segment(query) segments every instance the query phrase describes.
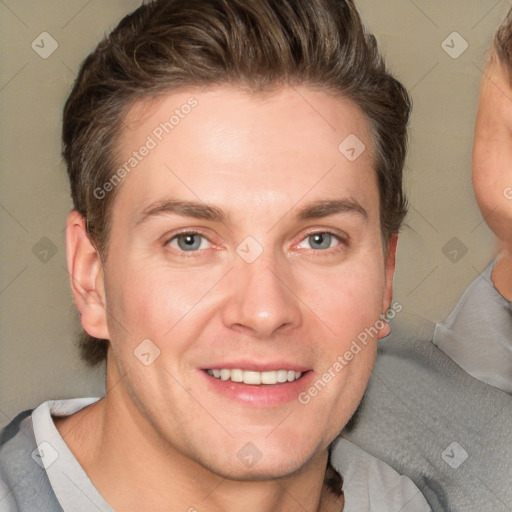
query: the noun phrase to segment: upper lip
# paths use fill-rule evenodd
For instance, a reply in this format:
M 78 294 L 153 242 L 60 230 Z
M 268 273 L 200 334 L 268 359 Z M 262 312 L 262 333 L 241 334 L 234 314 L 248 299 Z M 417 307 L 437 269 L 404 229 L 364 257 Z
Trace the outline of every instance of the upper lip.
M 213 363 L 203 368 L 204 369 L 238 369 L 250 371 L 256 371 L 261 372 L 283 370 L 292 370 L 298 372 L 303 372 L 308 371 L 310 367 L 295 363 L 284 361 L 276 361 L 263 363 L 250 360 L 242 360 L 238 361 L 223 362 Z

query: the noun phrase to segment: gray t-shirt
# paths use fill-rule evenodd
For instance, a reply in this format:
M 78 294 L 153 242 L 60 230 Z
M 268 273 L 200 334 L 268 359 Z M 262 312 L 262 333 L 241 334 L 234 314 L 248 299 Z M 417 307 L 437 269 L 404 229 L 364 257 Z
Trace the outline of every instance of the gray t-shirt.
M 67 416 L 100 399 L 95 397 L 60 400 L 52 400 L 45 402 L 32 411 L 25 411 L 12 420 L 0 434 L 0 512 L 112 512 L 112 508 L 99 493 L 56 429 L 51 416 Z M 410 479 L 400 475 L 385 463 L 368 454 L 345 439 L 339 438 L 334 442 L 331 458 L 332 466 L 343 475 L 346 503 L 343 512 L 397 512 L 427 512 L 431 510 L 420 492 Z
M 456 306 L 444 322 L 436 324 L 433 340 L 434 344 L 438 347 L 467 372 L 475 378 L 512 394 L 512 302 L 505 299 L 494 286 L 491 277 L 496 260 L 493 260 L 484 271 L 467 289 Z

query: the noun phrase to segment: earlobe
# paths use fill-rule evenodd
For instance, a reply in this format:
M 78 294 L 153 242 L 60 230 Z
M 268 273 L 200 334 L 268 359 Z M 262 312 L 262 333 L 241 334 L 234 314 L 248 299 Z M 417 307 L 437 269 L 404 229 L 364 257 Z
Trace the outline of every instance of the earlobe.
M 105 289 L 102 263 L 99 254 L 89 238 L 85 225 L 85 219 L 76 211 L 72 211 L 68 216 L 66 226 L 66 252 L 67 264 L 73 296 L 81 317 L 82 328 L 91 336 L 101 339 L 109 339 L 107 323 Z
M 395 267 L 397 243 L 398 241 L 398 233 L 396 233 L 391 235 L 388 245 L 388 250 L 385 265 L 385 286 L 382 309 L 383 307 L 382 315 L 385 315 L 391 306 L 393 291 L 393 279 Z M 391 329 L 388 322 L 383 321 L 384 325 L 379 332 L 379 339 L 389 335 L 391 331 Z

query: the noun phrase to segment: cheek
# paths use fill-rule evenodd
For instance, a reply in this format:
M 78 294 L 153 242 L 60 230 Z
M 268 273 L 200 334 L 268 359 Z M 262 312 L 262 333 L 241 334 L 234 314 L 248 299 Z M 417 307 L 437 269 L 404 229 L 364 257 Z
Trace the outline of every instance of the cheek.
M 329 273 L 318 276 L 313 280 L 304 279 L 305 284 L 300 296 L 307 297 L 305 301 L 312 311 L 333 331 L 337 339 L 348 340 L 358 335 L 361 331 L 375 323 L 381 312 L 385 282 L 383 265 L 379 262 L 365 264 L 349 264 Z
M 383 297 L 385 281 L 383 264 L 379 261 L 365 265 L 351 265 L 332 276 L 326 286 L 329 295 L 324 295 L 320 305 L 320 296 L 317 291 L 319 303 L 317 307 L 318 314 L 330 328 L 334 332 L 334 336 L 328 336 L 332 341 L 328 346 L 324 345 L 327 357 L 324 362 L 324 377 L 329 378 L 326 373 L 336 376 L 331 380 L 334 384 L 325 397 L 333 403 L 330 414 L 333 426 L 346 423 L 357 407 L 365 390 L 375 362 L 379 330 L 384 326 L 381 319 Z
M 185 318 L 201 300 L 205 293 L 208 279 L 186 270 L 172 271 L 147 262 L 143 265 L 119 266 L 109 277 L 108 284 L 108 303 L 111 319 L 109 323 L 112 327 L 111 331 L 113 343 L 117 339 L 125 341 L 128 332 L 134 344 L 146 338 L 157 341 L 171 335 L 173 328 Z
M 341 427 L 347 423 L 359 404 L 369 381 L 376 357 L 382 298 L 382 279 L 377 272 L 372 273 L 368 267 L 366 272 L 354 269 L 341 272 L 326 283 L 329 293 L 319 294 L 317 289 L 317 305 L 314 310 L 317 315 L 328 328 L 324 330 L 318 346 L 323 354 L 317 379 L 301 398 L 309 402 L 315 412 L 314 416 L 323 415 L 326 419 L 326 437 L 331 438 L 338 434 Z M 310 290 L 311 295 L 316 292 Z
M 512 151 L 503 151 L 504 146 L 510 146 L 510 143 L 504 144 L 488 144 L 484 151 L 481 143 L 475 145 L 473 157 L 473 184 L 477 202 L 486 222 L 498 238 L 505 240 L 512 240 Z

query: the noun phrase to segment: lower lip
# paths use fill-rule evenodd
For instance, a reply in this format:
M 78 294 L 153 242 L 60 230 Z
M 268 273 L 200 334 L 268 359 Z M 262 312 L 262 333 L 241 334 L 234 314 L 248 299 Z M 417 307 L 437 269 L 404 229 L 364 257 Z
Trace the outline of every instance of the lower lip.
M 310 386 L 314 375 L 313 371 L 308 371 L 303 373 L 300 379 L 291 382 L 272 384 L 274 385 L 251 385 L 233 382 L 229 380 L 224 381 L 211 376 L 204 369 L 203 373 L 213 391 L 230 399 L 253 406 L 260 407 L 274 407 L 298 400 L 298 395 Z

